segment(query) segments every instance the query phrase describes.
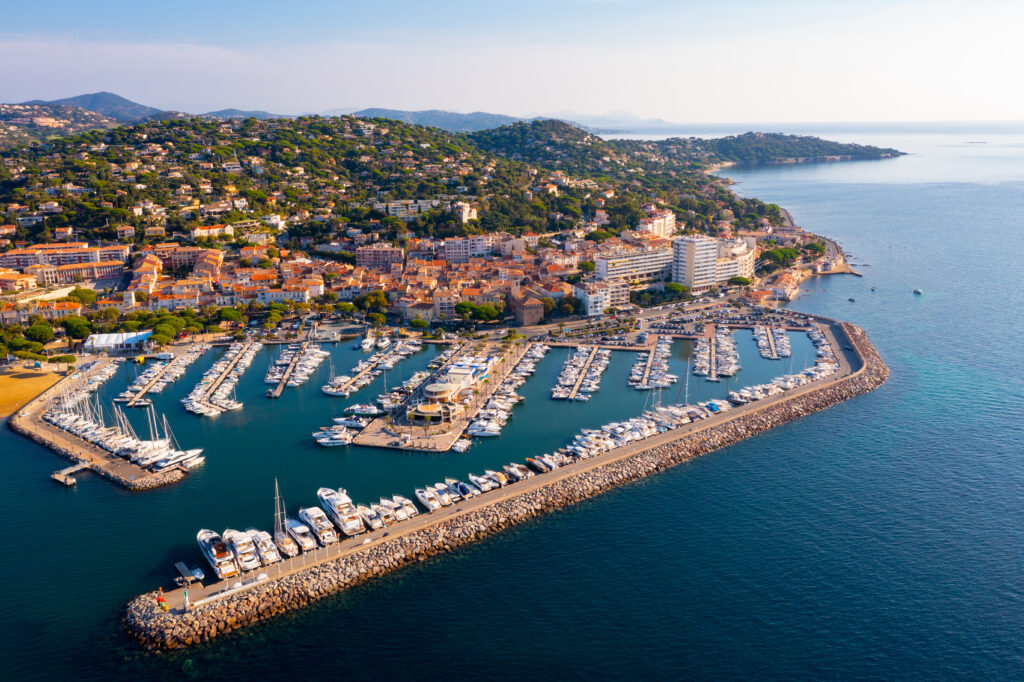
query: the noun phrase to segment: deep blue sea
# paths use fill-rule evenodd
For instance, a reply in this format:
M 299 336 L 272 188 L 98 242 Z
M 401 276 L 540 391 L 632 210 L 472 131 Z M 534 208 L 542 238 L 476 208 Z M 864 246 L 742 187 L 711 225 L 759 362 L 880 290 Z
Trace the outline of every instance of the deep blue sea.
M 566 350 L 553 350 L 523 392 L 527 396 L 500 438 L 478 444 L 464 455 L 433 456 L 356 448 L 318 449 L 308 435 L 347 403 L 320 395 L 318 378 L 274 402 L 262 398 L 266 350 L 237 387 L 246 409 L 212 420 L 186 415 L 176 403 L 215 356 L 208 354 L 156 400 L 184 446 L 208 448 L 207 465 L 173 488 L 132 495 L 89 475 L 67 490 L 47 478 L 63 461 L 5 429 L 0 434 L 0 542 L 5 583 L 0 598 L 0 650 L 5 679 L 221 679 L 241 674 L 286 679 L 329 675 L 351 680 L 438 675 L 511 679 L 762 678 L 785 679 L 1021 679 L 1024 675 L 1024 333 L 1021 259 L 1024 255 L 1024 136 L 978 133 L 916 135 L 843 132 L 833 138 L 899 147 L 911 155 L 887 161 L 726 169 L 738 192 L 786 206 L 803 227 L 839 239 L 865 276 L 812 279 L 792 307 L 851 320 L 864 327 L 893 372 L 887 384 L 869 394 L 715 453 L 254 628 L 184 652 L 158 656 L 142 653 L 119 632 L 119 609 L 131 596 L 169 581 L 173 561 L 200 562 L 193 537 L 198 528 L 271 526 L 275 476 L 291 509 L 313 502 L 316 486 L 341 486 L 362 501 L 553 449 L 579 428 L 638 413 L 649 396 L 624 388 L 632 354 L 615 353 L 601 391 L 588 403 L 552 402 L 546 396 Z M 737 333 L 744 367 L 736 383 L 756 383 L 789 369 L 759 358 L 749 334 Z M 389 384 L 427 364 L 432 350 L 396 366 Z M 692 381 L 690 401 L 720 394 L 729 387 Z M 352 365 L 359 354 L 342 343 L 333 350 L 338 372 Z M 812 361 L 806 337 L 794 335 L 794 364 Z M 682 371 L 690 345 L 678 343 L 674 363 Z M 121 390 L 128 376 L 119 376 L 103 390 L 106 397 Z

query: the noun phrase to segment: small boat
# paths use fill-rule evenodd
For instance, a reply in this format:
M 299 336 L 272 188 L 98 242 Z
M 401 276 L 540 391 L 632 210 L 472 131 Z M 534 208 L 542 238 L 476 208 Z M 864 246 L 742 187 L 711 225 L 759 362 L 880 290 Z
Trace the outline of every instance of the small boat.
M 239 569 L 233 554 L 220 535 L 210 529 L 201 529 L 197 535 L 197 541 L 204 556 L 210 564 L 219 579 L 226 579 L 239 575 Z
M 357 511 L 365 524 L 372 530 L 378 529 L 384 526 L 383 520 L 379 513 L 370 507 L 361 504 L 357 506 Z
M 483 492 L 487 492 L 499 486 L 496 481 L 492 481 L 490 478 L 477 476 L 471 473 L 468 476 L 469 480 L 478 488 Z
M 917 295 L 921 295 L 923 294 L 923 290 L 919 288 L 915 288 L 917 289 L 914 289 L 913 293 Z
M 511 482 L 507 476 L 504 473 L 491 470 L 485 470 L 485 477 L 489 478 L 494 481 L 497 485 L 502 487 L 507 485 Z
M 855 299 L 853 297 L 849 297 L 848 300 L 848 301 L 853 302 L 855 302 Z
M 298 513 L 299 517 L 312 531 L 321 545 L 327 546 L 338 541 L 338 535 L 336 530 L 324 511 L 318 507 L 307 507 L 300 508 Z
M 401 504 L 410 518 L 419 514 L 419 511 L 411 500 L 399 495 L 394 495 L 392 498 L 394 502 Z
M 441 504 L 433 490 L 429 488 L 428 489 L 420 488 L 415 491 L 416 497 L 422 505 L 426 508 L 428 512 L 431 512 L 441 508 Z
M 288 533 L 303 551 L 310 551 L 317 548 L 317 543 L 311 531 L 306 525 L 295 519 L 287 519 L 285 522 L 285 527 Z
M 252 541 L 260 560 L 264 565 L 268 566 L 281 560 L 281 555 L 268 532 L 250 528 L 245 531 Z

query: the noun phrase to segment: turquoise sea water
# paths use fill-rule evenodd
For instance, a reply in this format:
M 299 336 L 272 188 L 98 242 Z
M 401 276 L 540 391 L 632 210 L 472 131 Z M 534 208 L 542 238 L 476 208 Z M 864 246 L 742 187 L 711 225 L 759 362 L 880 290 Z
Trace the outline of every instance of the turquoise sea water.
M 166 583 L 173 560 L 199 561 L 193 537 L 199 527 L 270 527 L 273 477 L 277 476 L 290 509 L 313 502 L 318 485 L 342 486 L 363 501 L 557 447 L 578 428 L 638 413 L 648 395 L 624 387 L 633 354 L 616 353 L 597 396 L 588 403 L 551 402 L 546 395 L 566 351 L 553 350 L 523 392 L 527 397 L 499 439 L 478 443 L 465 455 L 432 456 L 356 448 L 318 449 L 308 435 L 346 403 L 319 394 L 320 377 L 272 402 L 262 397 L 266 350 L 237 387 L 246 409 L 211 420 L 188 415 L 175 403 L 215 356 L 211 352 L 158 398 L 183 446 L 208 448 L 207 466 L 174 488 L 132 495 L 89 476 L 67 491 L 47 479 L 62 461 L 4 429 L 0 436 L 0 506 L 6 583 L 0 603 L 5 676 L 20 679 L 208 678 L 251 672 L 263 676 L 311 677 L 328 671 L 352 680 L 444 669 L 502 678 L 972 678 L 1019 679 L 1024 671 L 1024 513 L 1024 431 L 1020 259 L 1024 252 L 1024 148 L 1019 137 L 991 136 L 987 145 L 964 144 L 977 135 L 860 137 L 914 152 L 912 156 L 881 162 L 727 170 L 738 191 L 788 207 L 802 226 L 838 238 L 867 276 L 812 280 L 793 308 L 848 318 L 864 327 L 893 371 L 889 383 L 872 393 L 682 466 L 540 519 L 464 550 L 423 563 L 309 608 L 186 652 L 157 657 L 140 652 L 118 632 L 119 606 L 136 593 Z M 779 374 L 780 364 L 760 360 L 748 333 L 738 332 L 745 384 Z M 426 365 L 432 350 L 397 365 L 389 383 Z M 720 395 L 727 387 L 693 381 L 690 400 Z M 333 351 L 339 373 L 360 355 L 342 345 Z M 794 362 L 800 365 L 810 345 L 794 335 Z M 682 375 L 689 344 L 679 343 L 674 361 Z M 125 385 L 119 376 L 104 389 L 111 396 Z

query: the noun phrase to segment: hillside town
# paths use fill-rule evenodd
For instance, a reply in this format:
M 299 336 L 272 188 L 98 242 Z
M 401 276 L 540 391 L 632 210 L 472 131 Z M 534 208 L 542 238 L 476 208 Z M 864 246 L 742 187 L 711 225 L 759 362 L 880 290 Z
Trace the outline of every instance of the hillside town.
M 793 298 L 805 273 L 827 271 L 839 265 L 843 255 L 794 225 L 774 207 L 737 198 L 718 177 L 691 173 L 689 183 L 701 188 L 700 199 L 640 191 L 629 183 L 583 177 L 492 156 L 439 131 L 345 117 L 331 120 L 345 157 L 326 159 L 284 133 L 301 130 L 306 140 L 318 139 L 316 122 L 291 122 L 287 130 L 262 122 L 151 123 L 4 154 L 0 212 L 0 323 L 28 326 L 36 319 L 83 318 L 92 331 L 124 331 L 126 316 L 138 312 L 157 314 L 230 307 L 256 314 L 272 305 L 363 314 L 367 322 L 425 328 L 471 322 L 531 326 L 558 319 L 591 318 L 705 293 L 725 285 L 745 287 L 744 300 L 757 305 Z M 598 165 L 619 164 L 634 176 L 657 155 L 644 145 L 630 156 L 598 158 Z M 237 154 L 244 140 L 261 153 Z M 522 219 L 523 223 L 500 230 L 486 228 Z M 68 297 L 71 291 L 91 290 L 96 296 Z M 593 138 L 579 132 L 579 144 L 593 144 Z M 569 156 L 578 148 L 555 136 L 565 147 Z M 653 185 L 659 176 L 652 170 L 645 175 Z

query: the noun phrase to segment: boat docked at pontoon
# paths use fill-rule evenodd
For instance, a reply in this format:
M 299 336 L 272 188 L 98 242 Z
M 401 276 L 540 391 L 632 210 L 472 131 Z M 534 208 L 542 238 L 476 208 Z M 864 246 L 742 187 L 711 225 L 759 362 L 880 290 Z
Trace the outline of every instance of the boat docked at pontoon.
M 201 551 L 213 569 L 219 579 L 228 579 L 239 574 L 238 566 L 230 548 L 217 532 L 207 529 L 201 529 L 196 536 Z

